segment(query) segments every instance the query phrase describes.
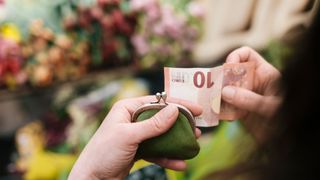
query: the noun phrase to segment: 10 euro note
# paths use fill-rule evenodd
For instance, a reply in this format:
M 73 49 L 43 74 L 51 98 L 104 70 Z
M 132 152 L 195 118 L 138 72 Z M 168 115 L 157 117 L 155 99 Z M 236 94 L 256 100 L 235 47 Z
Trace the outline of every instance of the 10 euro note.
M 195 118 L 195 124 L 199 127 L 204 127 L 215 126 L 219 124 L 219 119 L 232 120 L 239 118 L 244 113 L 221 100 L 221 91 L 224 86 L 231 85 L 251 89 L 253 84 L 254 63 L 250 62 L 245 63 L 230 63 L 211 68 L 172 68 L 166 67 L 164 68 L 165 84 L 165 90 L 169 97 L 173 97 L 187 100 L 201 105 L 203 109 L 203 114 Z
M 164 68 L 165 82 L 165 91 L 169 97 L 174 97 L 191 101 L 196 103 L 202 106 L 203 110 L 203 114 L 195 118 L 195 122 L 196 126 L 206 127 L 210 126 L 214 126 L 218 125 L 219 121 L 219 117 L 221 100 L 221 91 L 223 79 L 223 71 L 222 66 L 212 68 Z

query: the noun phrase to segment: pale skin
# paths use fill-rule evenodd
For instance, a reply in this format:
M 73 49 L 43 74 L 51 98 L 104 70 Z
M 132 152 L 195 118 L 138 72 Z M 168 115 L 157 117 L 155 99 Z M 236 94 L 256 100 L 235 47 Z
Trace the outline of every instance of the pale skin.
M 134 123 L 131 122 L 131 117 L 134 111 L 143 104 L 151 102 L 156 99 L 152 96 L 146 96 L 144 97 L 121 100 L 114 105 L 104 120 L 99 128 L 84 149 L 74 166 L 69 176 L 69 180 L 78 179 L 76 180 L 87 179 L 124 179 L 128 174 L 135 161 L 135 156 L 139 143 L 147 139 L 158 136 L 166 132 L 175 122 L 179 113 L 177 107 L 173 105 L 169 105 L 160 111 L 154 116 L 146 121 Z M 164 159 L 147 159 L 148 161 L 153 162 L 163 167 L 175 170 L 184 170 L 186 167 L 186 162 L 182 160 Z M 202 110 L 200 106 L 186 101 L 170 98 L 168 98 L 168 102 L 180 104 L 186 107 L 196 116 L 201 114 Z M 196 129 L 196 137 L 199 137 L 201 133 L 199 129 Z
M 262 56 L 252 49 L 248 47 L 242 47 L 237 49 L 230 53 L 226 59 L 226 63 L 238 63 L 251 61 L 255 62 L 255 74 L 253 86 L 253 89 L 251 90 L 244 89 L 239 87 L 229 86 L 224 87 L 222 91 L 222 99 L 232 105 L 247 112 L 241 119 L 246 128 L 253 134 L 256 139 L 258 143 L 263 143 L 267 136 L 266 132 L 270 132 L 270 121 L 275 112 L 279 106 L 281 102 L 281 97 L 279 91 L 278 85 L 277 83 L 281 75 L 279 71 L 265 60 Z
M 97 131 L 84 149 L 69 175 L 69 179 L 124 179 L 129 172 L 135 161 L 134 157 L 139 144 L 145 140 L 165 133 L 174 123 L 178 115 L 178 110 L 174 105 L 169 105 L 147 121 L 136 123 L 131 123 L 131 117 L 134 111 L 141 105 L 154 101 L 154 97 L 150 96 L 146 96 L 138 98 L 128 99 L 117 102 L 113 107 Z M 281 76 L 280 72 L 265 60 L 255 51 L 248 47 L 243 47 L 233 51 L 226 59 L 226 63 L 238 63 L 250 61 L 254 61 L 256 64 L 254 85 L 252 90 L 249 90 L 237 87 L 229 86 L 223 88 L 222 95 L 223 100 L 248 113 L 241 120 L 251 133 L 256 137 L 257 141 L 262 143 L 266 137 L 265 126 L 279 106 L 281 100 L 276 83 Z M 175 170 L 183 170 L 187 167 L 184 160 L 162 159 L 148 159 L 148 161 L 156 163 L 163 167 Z M 168 101 L 180 104 L 186 107 L 196 116 L 200 115 L 203 112 L 200 106 L 190 102 L 169 98 Z M 201 133 L 199 129 L 196 129 L 196 136 L 199 137 Z

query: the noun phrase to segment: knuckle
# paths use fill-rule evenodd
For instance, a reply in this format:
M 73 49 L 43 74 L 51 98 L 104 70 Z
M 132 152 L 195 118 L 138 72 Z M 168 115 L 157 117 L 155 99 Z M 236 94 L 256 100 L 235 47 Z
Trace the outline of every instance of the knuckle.
M 150 122 L 152 123 L 152 126 L 156 132 L 162 132 L 164 128 L 164 126 L 162 122 L 161 124 L 162 119 L 160 115 L 158 114 L 156 114 L 156 115 L 152 117 Z
M 120 100 L 116 102 L 113 106 L 114 107 L 122 107 L 126 104 L 126 100 Z
M 251 47 L 247 46 L 242 46 L 240 49 L 244 51 L 252 51 L 253 49 Z
M 238 103 L 237 102 L 238 106 L 242 107 L 240 106 L 246 106 L 250 101 L 250 100 L 249 96 L 245 94 L 241 95 L 240 96 L 238 92 L 236 92 L 235 99 L 237 99 Z

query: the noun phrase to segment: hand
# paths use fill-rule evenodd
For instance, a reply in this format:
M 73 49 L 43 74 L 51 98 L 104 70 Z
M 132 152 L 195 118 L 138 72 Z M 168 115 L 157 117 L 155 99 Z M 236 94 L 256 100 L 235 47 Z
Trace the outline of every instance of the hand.
M 145 140 L 165 133 L 174 123 L 179 113 L 177 107 L 173 105 L 169 105 L 165 108 L 161 110 L 151 118 L 145 121 L 133 123 L 131 123 L 131 117 L 134 111 L 143 104 L 148 103 L 155 100 L 153 96 L 146 96 L 144 97 L 121 100 L 114 105 L 99 128 L 84 149 L 74 166 L 70 174 L 69 179 L 123 179 L 129 172 L 134 163 L 134 159 L 139 143 Z M 184 170 L 186 167 L 186 163 L 182 160 L 158 159 L 154 159 L 149 161 L 157 163 L 161 166 L 175 170 Z M 195 116 L 200 115 L 202 111 L 200 106 L 193 104 L 189 102 L 171 98 L 168 98 L 167 102 L 172 102 L 183 105 L 189 109 Z M 198 128 L 196 131 L 196 136 L 199 137 L 201 133 Z
M 259 142 L 263 141 L 266 136 L 265 132 L 266 128 L 270 122 L 266 121 L 273 116 L 278 107 L 281 102 L 281 99 L 279 94 L 278 81 L 281 75 L 279 71 L 260 56 L 257 52 L 252 49 L 248 47 L 243 47 L 238 49 L 237 49 L 230 53 L 226 60 L 226 63 L 239 63 L 244 62 L 251 61 L 255 62 L 255 75 L 254 80 L 253 87 L 252 91 L 238 87 L 228 86 L 224 87 L 222 91 L 222 96 L 223 100 L 236 107 L 247 112 L 242 120 L 245 126 L 256 137 Z

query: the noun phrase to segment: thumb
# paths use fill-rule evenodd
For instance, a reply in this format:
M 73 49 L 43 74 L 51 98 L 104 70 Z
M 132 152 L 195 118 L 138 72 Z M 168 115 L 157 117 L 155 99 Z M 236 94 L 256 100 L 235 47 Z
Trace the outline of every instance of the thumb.
M 158 136 L 162 134 L 168 130 L 175 122 L 178 116 L 178 108 L 174 105 L 170 105 L 170 104 L 164 108 L 154 115 L 154 116 L 147 120 L 135 123 L 132 124 L 132 131 L 135 132 L 138 141 L 141 142 L 147 139 Z
M 273 113 L 277 107 L 276 104 L 278 104 L 278 100 L 274 97 L 263 96 L 252 91 L 243 88 L 232 86 L 227 86 L 223 88 L 222 93 L 222 99 L 226 102 L 242 110 L 245 110 L 251 112 L 256 113 L 262 116 L 268 117 L 273 115 Z

